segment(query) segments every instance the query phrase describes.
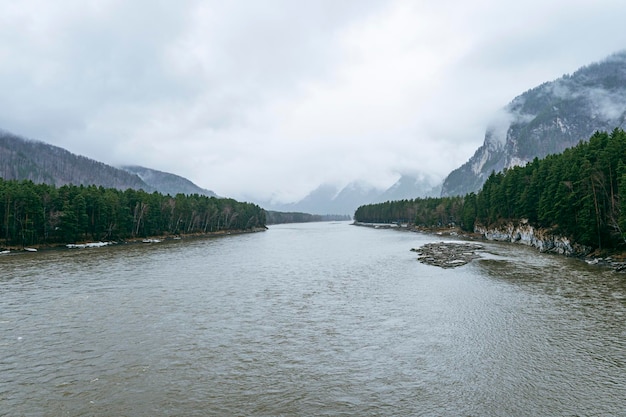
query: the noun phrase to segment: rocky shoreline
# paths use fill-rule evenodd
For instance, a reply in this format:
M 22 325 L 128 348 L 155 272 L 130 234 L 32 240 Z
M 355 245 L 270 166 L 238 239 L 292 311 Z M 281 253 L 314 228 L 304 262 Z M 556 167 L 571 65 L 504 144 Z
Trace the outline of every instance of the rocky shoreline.
M 450 242 L 436 242 L 426 244 L 418 248 L 410 249 L 418 254 L 418 261 L 424 264 L 445 268 L 455 268 L 465 265 L 473 260 L 481 257 L 479 252 L 483 250 L 484 246 L 480 244 L 470 242 L 466 243 Z
M 457 228 L 422 228 L 407 224 L 373 224 L 354 222 L 353 225 L 382 229 L 393 229 L 401 231 L 417 232 L 444 237 L 472 241 L 499 241 L 536 247 L 540 252 L 557 254 L 579 259 L 590 265 L 608 268 L 620 273 L 626 273 L 626 252 L 620 251 L 606 252 L 590 252 L 577 245 L 572 245 L 576 250 L 570 251 L 564 250 L 570 242 L 564 242 L 563 245 L 551 242 L 555 238 L 541 240 L 533 239 L 534 233 L 522 233 L 515 230 L 515 234 L 499 230 L 500 234 L 494 233 L 493 229 L 489 232 L 480 228 L 474 233 L 464 232 Z M 441 264 L 448 268 L 453 267 L 449 262 L 456 260 L 444 250 L 439 253 L 432 253 L 423 257 L 436 259 L 423 261 L 419 258 L 420 262 L 436 265 Z M 428 253 L 434 250 L 430 247 L 411 249 L 411 251 Z M 444 245 L 453 243 L 440 242 L 427 245 Z M 465 263 L 457 262 L 459 267 Z M 439 256 L 440 260 L 436 260 Z

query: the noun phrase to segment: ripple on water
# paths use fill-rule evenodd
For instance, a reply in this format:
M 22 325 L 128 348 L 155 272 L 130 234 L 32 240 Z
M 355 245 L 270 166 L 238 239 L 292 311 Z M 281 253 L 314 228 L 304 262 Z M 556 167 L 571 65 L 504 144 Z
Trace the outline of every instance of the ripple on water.
M 626 408 L 624 390 L 626 286 L 621 276 L 560 257 L 542 255 L 518 246 L 485 244 L 484 258 L 450 271 L 420 264 L 408 250 L 433 240 L 426 235 L 325 224 L 273 226 L 267 233 L 152 245 L 121 246 L 0 258 L 0 295 L 0 415 L 486 415 L 617 415 Z

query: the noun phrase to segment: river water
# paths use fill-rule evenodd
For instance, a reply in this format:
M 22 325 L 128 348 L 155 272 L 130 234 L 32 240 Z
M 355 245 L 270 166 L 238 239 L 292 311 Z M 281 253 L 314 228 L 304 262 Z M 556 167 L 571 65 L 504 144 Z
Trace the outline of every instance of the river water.
M 626 277 L 576 260 L 541 254 L 522 246 L 487 244 L 483 259 L 448 271 L 419 263 L 409 249 L 439 239 L 430 235 L 357 227 L 343 222 L 271 226 L 267 232 L 216 238 L 33 253 L 0 256 L 0 416 L 427 416 L 626 415 Z

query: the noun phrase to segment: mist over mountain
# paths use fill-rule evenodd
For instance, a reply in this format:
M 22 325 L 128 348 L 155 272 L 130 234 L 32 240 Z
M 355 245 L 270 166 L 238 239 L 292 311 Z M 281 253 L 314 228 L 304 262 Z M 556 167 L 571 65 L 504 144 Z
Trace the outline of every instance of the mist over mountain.
M 581 68 L 573 73 L 531 89 L 516 97 L 495 116 L 486 131 L 483 144 L 465 164 L 450 173 L 440 186 L 425 174 L 403 175 L 388 190 L 377 190 L 360 183 L 351 183 L 344 189 L 338 190 L 330 186 L 320 187 L 293 206 L 313 213 L 345 213 L 352 214 L 358 205 L 422 197 L 463 195 L 480 189 L 492 171 L 499 172 L 507 168 L 528 163 L 536 157 L 542 158 L 549 154 L 556 154 L 589 138 L 597 131 L 610 131 L 623 125 L 626 112 L 626 50 L 610 56 L 604 60 Z
M 380 189 L 361 181 L 351 182 L 343 188 L 323 183 L 300 201 L 286 204 L 263 201 L 255 202 L 268 210 L 296 213 L 353 215 L 357 207 L 365 204 L 422 197 L 461 195 L 479 190 L 491 172 L 525 164 L 537 157 L 541 158 L 549 154 L 558 153 L 588 138 L 596 131 L 610 131 L 623 125 L 626 109 L 626 52 L 619 52 L 602 61 L 581 68 L 572 74 L 540 85 L 516 97 L 495 116 L 486 131 L 483 144 L 466 163 L 449 174 L 442 185 L 423 173 L 403 174 L 389 189 Z M 59 147 L 0 131 L 0 177 L 7 179 L 27 180 L 59 186 L 67 184 L 103 186 L 109 188 L 125 189 L 130 188 L 173 195 L 179 193 L 215 196 L 215 192 L 200 187 L 180 176 L 140 166 L 125 166 L 121 169 L 72 153 Z
M 547 82 L 516 97 L 497 115 L 486 131 L 484 143 L 466 163 L 450 173 L 443 183 L 441 196 L 463 195 L 480 189 L 492 171 L 498 172 L 517 165 L 524 165 L 536 157 L 542 158 L 549 154 L 559 153 L 590 137 L 595 131 L 610 131 L 622 125 L 626 109 L 626 52 L 619 52 L 600 62 L 583 67 L 570 75 L 566 75 L 554 81 Z
M 94 185 L 123 190 L 128 188 L 173 195 L 180 193 L 218 196 L 213 191 L 202 188 L 185 178 L 177 175 L 145 167 L 129 165 L 118 168 L 72 153 L 62 148 L 38 141 L 28 139 L 6 132 L 0 131 L 0 177 L 7 180 L 26 180 L 58 186 L 69 184 L 80 185 Z M 427 177 L 421 174 L 418 179 L 404 174 L 393 186 L 386 190 L 376 188 L 362 181 L 353 182 L 342 188 L 326 184 L 322 184 L 298 202 L 287 204 L 273 204 L 269 202 L 257 202 L 263 207 L 269 210 L 292 213 L 307 213 L 317 215 L 345 215 L 352 216 L 358 206 L 374 202 L 421 197 L 433 194 L 433 182 Z
M 123 170 L 136 175 L 147 184 L 162 194 L 167 194 L 174 196 L 179 193 L 188 194 L 194 194 L 205 195 L 211 197 L 217 197 L 217 194 L 212 191 L 200 187 L 191 181 L 183 177 L 173 174 L 144 167 L 132 165 L 121 166 Z
M 261 206 L 270 210 L 285 212 L 302 212 L 320 215 L 330 214 L 343 215 L 352 215 L 358 206 L 366 203 L 370 201 L 383 191 L 375 188 L 364 183 L 355 182 L 350 184 L 343 188 L 339 188 L 329 184 L 323 184 L 318 187 L 301 200 L 297 202 L 284 204 L 276 204 L 269 202 L 256 202 Z
M 436 180 L 424 174 L 409 175 L 405 173 L 394 184 L 387 189 L 380 189 L 362 181 L 352 182 L 342 188 L 327 184 L 322 184 L 302 199 L 294 203 L 282 204 L 277 204 L 269 202 L 256 202 L 261 206 L 269 209 L 284 212 L 297 211 L 321 215 L 330 214 L 348 215 L 352 216 L 360 205 L 395 200 L 411 199 L 422 197 L 439 196 L 441 184 L 437 184 Z
M 404 174 L 393 185 L 377 197 L 377 202 L 381 202 L 398 200 L 411 199 L 426 197 L 432 197 L 439 196 L 441 191 L 441 183 L 434 179 L 423 174 L 415 175 L 417 176 Z

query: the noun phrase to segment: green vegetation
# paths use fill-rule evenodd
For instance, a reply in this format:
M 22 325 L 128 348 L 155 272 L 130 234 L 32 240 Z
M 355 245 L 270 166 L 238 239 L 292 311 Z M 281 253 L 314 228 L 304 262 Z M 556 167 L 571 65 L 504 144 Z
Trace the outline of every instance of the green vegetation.
M 389 201 L 382 203 L 366 205 L 359 207 L 356 211 L 354 217 L 355 221 L 367 223 L 413 223 L 418 226 L 427 227 L 439 227 L 451 224 L 455 224 L 459 223 L 464 199 L 461 197 L 445 197 L 441 198 L 420 198 L 411 200 Z
M 335 221 L 342 221 L 351 220 L 350 215 L 320 215 L 298 212 L 288 212 L 266 211 L 267 225 L 290 223 L 303 223 L 312 222 Z
M 152 236 L 193 234 L 235 230 L 248 230 L 265 225 L 265 212 L 258 206 L 229 199 L 221 199 L 194 194 L 190 195 L 179 194 L 174 197 L 130 189 L 124 191 L 102 187 L 65 185 L 59 188 L 45 184 L 36 184 L 30 181 L 0 180 L 0 241 L 6 246 L 25 246 L 47 244 L 70 243 L 94 240 L 116 240 Z
M 612 133 L 597 132 L 586 142 L 582 142 L 558 155 L 550 155 L 541 160 L 536 158 L 524 167 L 515 167 L 500 173 L 492 173 L 480 192 L 469 194 L 463 197 L 449 197 L 395 201 L 358 207 L 354 217 L 357 222 L 412 222 L 419 226 L 430 227 L 456 225 L 468 231 L 473 231 L 475 224 L 493 226 L 526 218 L 532 226 L 552 229 L 556 233 L 571 238 L 574 242 L 596 249 L 620 249 L 626 242 L 626 132 L 616 128 Z
M 569 148 L 577 145 L 581 139 L 587 139 L 597 131 L 610 131 L 616 126 L 622 126 L 626 115 L 626 53 L 622 51 L 600 62 L 581 68 L 571 75 L 567 75 L 553 81 L 546 82 L 514 98 L 503 110 L 509 117 L 510 123 L 504 132 L 499 129 L 504 127 L 495 118 L 493 125 L 487 130 L 483 144 L 467 162 L 449 174 L 442 186 L 442 196 L 462 195 L 479 191 L 492 170 L 499 171 L 511 160 L 519 159 L 529 161 L 536 157 L 543 158 L 551 154 L 558 154 Z

